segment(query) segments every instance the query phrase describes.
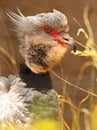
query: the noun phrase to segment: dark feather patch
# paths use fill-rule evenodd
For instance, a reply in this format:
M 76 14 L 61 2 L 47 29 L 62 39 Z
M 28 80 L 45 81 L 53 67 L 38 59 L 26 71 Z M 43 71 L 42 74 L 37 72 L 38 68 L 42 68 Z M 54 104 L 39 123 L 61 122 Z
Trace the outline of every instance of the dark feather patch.
M 21 64 L 20 65 L 20 73 L 19 71 L 20 76 L 23 80 L 26 84 L 27 82 L 27 87 L 30 88 L 35 88 L 33 89 L 38 90 L 44 92 L 45 92 L 51 89 L 52 89 L 52 82 L 50 76 L 48 72 L 47 73 L 43 73 L 39 74 L 40 73 L 37 74 L 33 72 L 23 63 Z

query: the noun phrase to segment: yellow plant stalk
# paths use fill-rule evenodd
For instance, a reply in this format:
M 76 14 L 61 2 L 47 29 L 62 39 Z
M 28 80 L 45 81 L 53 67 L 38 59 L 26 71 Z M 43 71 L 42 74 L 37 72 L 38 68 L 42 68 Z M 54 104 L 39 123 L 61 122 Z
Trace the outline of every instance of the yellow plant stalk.
M 74 52 L 74 55 L 82 56 L 89 57 L 92 59 L 91 65 L 95 67 L 97 70 L 97 46 L 94 40 L 93 32 L 90 24 L 88 18 L 88 14 L 87 16 L 88 12 L 88 7 L 86 7 L 84 13 L 84 17 L 83 15 L 84 19 L 84 22 L 87 28 L 88 32 L 88 35 L 87 33 L 83 28 L 79 28 L 78 33 L 77 31 L 77 35 L 81 34 L 79 33 L 83 33 L 85 38 L 86 38 L 86 43 L 84 47 L 85 49 L 86 50 L 82 51 L 77 50 L 75 54 Z

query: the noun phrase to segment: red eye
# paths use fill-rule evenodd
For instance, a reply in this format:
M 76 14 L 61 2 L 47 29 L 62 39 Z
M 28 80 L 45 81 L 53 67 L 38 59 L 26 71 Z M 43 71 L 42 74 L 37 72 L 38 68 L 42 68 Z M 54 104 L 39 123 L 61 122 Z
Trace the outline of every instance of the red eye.
M 46 33 L 51 33 L 52 32 L 52 28 L 50 26 L 46 26 L 45 25 L 44 30 Z

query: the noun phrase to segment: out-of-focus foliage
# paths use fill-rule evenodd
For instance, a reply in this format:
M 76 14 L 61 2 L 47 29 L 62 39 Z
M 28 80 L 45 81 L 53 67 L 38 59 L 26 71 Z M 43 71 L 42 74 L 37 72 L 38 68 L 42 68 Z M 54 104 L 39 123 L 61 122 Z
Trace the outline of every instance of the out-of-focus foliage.
M 5 125 L 1 127 L 0 126 L 0 130 L 62 130 L 62 127 L 61 126 L 57 121 L 49 119 L 45 119 L 47 120 L 41 120 L 37 122 L 32 125 L 23 127 L 21 126 L 15 125 L 9 124 L 11 125 Z
M 91 113 L 91 130 L 97 130 L 97 104 L 96 104 L 92 112 Z

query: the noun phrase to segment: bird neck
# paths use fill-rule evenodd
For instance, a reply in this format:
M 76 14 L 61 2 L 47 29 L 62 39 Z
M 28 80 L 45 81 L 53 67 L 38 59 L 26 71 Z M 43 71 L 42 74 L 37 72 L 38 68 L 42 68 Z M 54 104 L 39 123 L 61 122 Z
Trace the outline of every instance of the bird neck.
M 52 89 L 52 83 L 49 72 L 43 73 L 35 73 L 30 70 L 26 65 L 27 64 L 23 63 L 21 64 L 20 65 L 19 70 L 19 74 L 21 78 L 27 85 L 27 87 L 32 88 L 39 91 L 45 92 L 51 89 Z

